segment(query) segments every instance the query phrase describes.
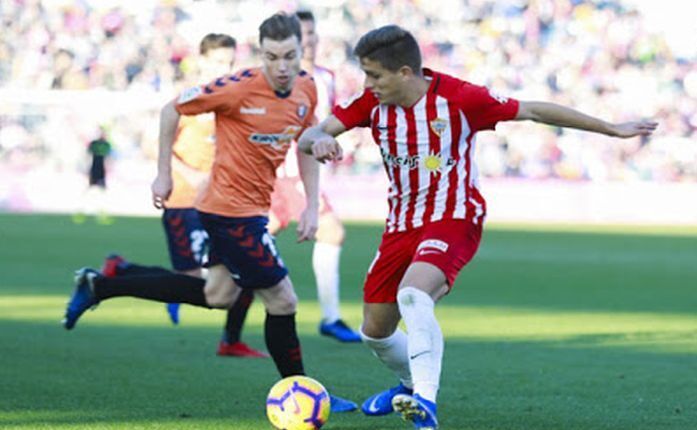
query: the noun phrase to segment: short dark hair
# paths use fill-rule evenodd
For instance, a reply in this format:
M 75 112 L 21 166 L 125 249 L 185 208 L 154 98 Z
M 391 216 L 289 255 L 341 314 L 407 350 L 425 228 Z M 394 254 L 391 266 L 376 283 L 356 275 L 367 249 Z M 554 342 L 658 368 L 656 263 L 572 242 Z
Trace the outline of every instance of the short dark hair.
M 294 15 L 289 15 L 283 12 L 279 12 L 263 21 L 259 28 L 259 41 L 261 45 L 264 38 L 266 38 L 277 41 L 282 41 L 295 35 L 300 42 L 302 38 L 300 24 L 298 18 Z
M 309 10 L 304 9 L 302 10 L 298 10 L 295 14 L 297 18 L 301 21 L 306 21 L 315 22 L 315 18 L 313 12 Z
M 421 56 L 419 47 L 417 42 L 411 33 L 396 25 L 387 25 L 371 31 L 361 37 L 354 50 L 354 54 L 361 59 L 366 58 L 378 62 L 385 68 L 393 72 L 397 71 L 403 66 L 408 66 L 417 74 L 421 74 Z
M 203 55 L 207 54 L 211 50 L 221 48 L 231 48 L 236 49 L 237 43 L 235 39 L 231 36 L 225 34 L 209 33 L 202 39 L 199 45 L 199 53 Z

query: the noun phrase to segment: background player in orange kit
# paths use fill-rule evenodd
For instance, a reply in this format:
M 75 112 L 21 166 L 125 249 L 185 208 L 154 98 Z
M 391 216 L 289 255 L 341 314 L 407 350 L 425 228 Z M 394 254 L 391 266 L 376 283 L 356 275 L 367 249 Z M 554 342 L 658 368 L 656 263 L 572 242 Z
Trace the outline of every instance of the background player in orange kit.
M 658 125 L 650 120 L 613 124 L 553 103 L 519 101 L 494 94 L 484 88 L 445 74 L 422 68 L 420 49 L 412 34 L 394 24 L 368 32 L 360 39 L 354 51 L 366 76 L 364 92 L 344 105 L 335 107 L 332 115 L 318 126 L 308 129 L 299 140 L 299 148 L 315 155 L 319 161 L 340 159 L 342 151 L 334 137 L 353 127 L 370 127 L 381 152 L 385 170 L 391 182 L 388 198 L 389 212 L 381 244 L 367 274 L 364 287 L 364 319 L 361 330 L 364 341 L 374 353 L 400 380 L 400 384 L 366 399 L 361 410 L 368 415 L 386 415 L 396 410 L 413 423 L 415 428 L 432 430 L 438 427 L 436 398 L 439 387 L 444 344 L 441 330 L 434 311 L 435 303 L 449 292 L 459 272 L 474 256 L 479 246 L 486 209 L 486 204 L 479 190 L 474 151 L 477 131 L 493 130 L 500 121 L 525 120 L 595 132 L 622 138 L 650 135 Z M 405 323 L 407 334 L 397 327 L 401 318 Z
M 202 277 L 208 246 L 208 236 L 194 207 L 195 198 L 205 185 L 212 167 L 215 149 L 215 125 L 212 113 L 195 116 L 185 116 L 181 118 L 172 150 L 172 169 L 173 189 L 165 204 L 162 216 L 162 221 L 167 241 L 171 266 L 176 272 L 194 276 Z M 229 35 L 212 33 L 205 36 L 199 44 L 198 69 L 194 83 L 207 82 L 231 72 L 236 57 L 236 40 Z M 252 348 L 240 340 L 242 327 L 254 295 L 252 290 L 244 290 L 227 315 L 225 337 L 218 346 L 218 354 L 243 357 L 269 357 L 264 353 Z M 128 261 L 118 255 L 111 255 L 106 258 L 101 273 L 108 277 L 153 273 L 164 269 L 151 266 L 144 266 Z M 179 320 L 179 303 L 168 303 L 166 307 L 172 322 L 177 324 Z
M 164 107 L 161 111 L 158 174 L 152 186 L 155 207 L 162 208 L 172 189 L 171 161 L 173 144 L 181 115 L 196 115 L 207 112 L 215 112 L 217 146 L 210 179 L 195 204 L 210 240 L 208 279 L 173 273 L 107 278 L 90 269 L 79 270 L 76 280 L 76 288 L 66 310 L 64 327 L 71 330 L 81 315 L 88 309 L 109 298 L 129 296 L 164 302 L 182 302 L 204 307 L 229 308 L 239 296 L 240 288 L 253 289 L 266 307 L 265 338 L 267 346 L 281 377 L 305 374 L 295 320 L 297 298 L 287 271 L 266 228 L 276 168 L 281 164 L 292 141 L 304 129 L 313 124 L 316 101 L 316 89 L 311 77 L 300 71 L 301 39 L 300 24 L 294 16 L 275 14 L 260 25 L 260 39 L 263 67 L 245 70 L 234 75 L 220 77 L 206 85 L 190 88 Z M 307 197 L 307 207 L 299 219 L 298 241 L 313 239 L 317 228 L 318 206 L 318 165 L 313 158 L 300 153 L 299 166 Z M 332 407 L 336 412 L 356 409 L 354 403 L 332 396 Z

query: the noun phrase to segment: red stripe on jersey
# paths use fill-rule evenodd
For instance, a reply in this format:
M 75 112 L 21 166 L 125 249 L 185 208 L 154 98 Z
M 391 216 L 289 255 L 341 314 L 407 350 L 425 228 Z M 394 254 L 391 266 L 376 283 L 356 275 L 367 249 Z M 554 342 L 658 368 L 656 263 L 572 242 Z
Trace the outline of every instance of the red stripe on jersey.
M 447 154 L 441 154 L 441 143 L 440 136 L 436 134 L 431 126 L 432 121 L 438 117 L 436 102 L 436 95 L 430 91 L 427 93 L 426 108 L 426 119 L 428 131 L 429 149 L 429 154 L 434 154 L 441 157 L 446 164 L 447 162 Z M 429 173 L 429 189 L 425 203 L 426 208 L 423 215 L 423 219 L 424 223 L 429 222 L 435 209 L 435 197 L 440 179 L 444 171 L 436 171 L 434 175 Z M 443 164 L 441 168 L 446 167 Z
M 401 168 L 408 169 L 409 179 L 409 183 L 410 197 L 407 204 L 405 222 L 407 229 L 414 228 L 414 216 L 416 201 L 419 191 L 419 167 L 413 168 L 409 162 Z M 407 128 L 407 137 L 406 142 L 409 159 L 413 159 L 418 155 L 417 136 L 417 130 L 415 116 L 413 107 L 404 109 Z
M 450 217 L 454 212 L 457 198 L 458 182 L 458 171 L 457 167 L 459 163 L 459 151 L 461 143 L 462 127 L 460 112 L 457 106 L 452 102 L 448 102 L 448 109 L 450 114 L 451 138 L 451 157 L 457 161 L 453 166 L 449 173 L 449 185 L 445 211 L 444 212 L 445 217 Z
M 391 173 L 392 179 L 394 186 L 394 195 L 390 200 L 390 214 L 394 214 L 394 222 L 391 228 L 393 229 L 398 223 L 400 213 L 403 209 L 400 204 L 402 191 L 402 186 L 399 171 L 400 167 L 398 163 L 393 162 Z M 387 125 L 387 137 L 389 145 L 389 150 L 390 154 L 397 155 L 396 128 L 397 124 L 396 115 L 396 110 L 395 106 L 388 106 Z
M 371 120 L 371 132 L 373 139 L 374 143 L 379 146 L 381 145 L 380 134 L 377 126 L 380 122 L 381 118 L 380 117 L 380 113 L 381 111 L 379 107 L 374 110 Z

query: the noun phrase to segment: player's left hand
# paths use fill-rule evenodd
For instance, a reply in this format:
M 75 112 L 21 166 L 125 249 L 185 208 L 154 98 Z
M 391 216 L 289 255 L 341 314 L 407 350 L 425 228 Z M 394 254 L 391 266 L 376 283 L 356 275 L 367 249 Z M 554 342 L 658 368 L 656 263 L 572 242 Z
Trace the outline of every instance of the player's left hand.
M 297 230 L 297 238 L 298 243 L 309 240 L 314 240 L 318 227 L 318 209 L 307 207 L 302 213 L 299 219 Z
M 641 135 L 642 136 L 650 136 L 656 129 L 659 123 L 649 120 L 640 120 L 642 121 L 628 122 L 613 125 L 613 136 L 621 138 L 629 138 Z
M 173 187 L 173 183 L 171 175 L 165 174 L 158 174 L 158 175 L 151 185 L 152 197 L 154 206 L 159 209 L 163 209 L 165 202 L 170 195 Z

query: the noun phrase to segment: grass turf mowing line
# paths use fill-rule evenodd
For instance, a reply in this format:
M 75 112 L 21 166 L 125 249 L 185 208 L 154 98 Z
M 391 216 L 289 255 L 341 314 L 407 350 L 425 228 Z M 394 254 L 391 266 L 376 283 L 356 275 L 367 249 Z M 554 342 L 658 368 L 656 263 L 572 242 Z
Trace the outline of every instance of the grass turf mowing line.
M 695 295 L 697 238 L 674 231 L 669 234 L 578 232 L 519 230 L 495 226 L 486 230 L 481 251 L 437 310 L 447 340 L 439 409 L 443 429 L 473 430 L 498 429 L 689 429 L 696 421 L 697 320 Z M 58 324 L 71 288 L 71 270 L 85 264 L 98 266 L 104 254 L 115 250 L 144 263 L 166 265 L 164 239 L 157 219 L 117 218 L 113 226 L 73 225 L 68 217 L 2 215 L 0 223 L 0 428 L 121 429 L 270 429 L 263 412 L 264 396 L 276 377 L 271 361 L 224 359 L 213 355 L 225 315 L 221 312 L 183 307 L 181 327 L 170 327 L 162 305 L 130 299 L 109 300 L 84 316 L 73 333 L 65 332 Z M 358 401 L 394 382 L 362 345 L 342 345 L 315 334 L 319 314 L 309 261 L 311 245 L 295 245 L 291 229 L 279 237 L 278 244 L 300 294 L 299 329 L 308 371 L 336 392 Z M 360 286 L 381 234 L 380 226 L 349 225 L 342 260 L 342 300 L 344 314 L 354 326 L 360 322 Z M 400 429 L 410 427 L 394 417 L 368 418 L 358 413 L 332 416 L 326 429 Z M 262 346 L 263 311 L 254 304 L 244 336 L 253 346 Z

